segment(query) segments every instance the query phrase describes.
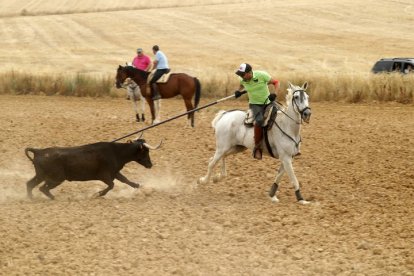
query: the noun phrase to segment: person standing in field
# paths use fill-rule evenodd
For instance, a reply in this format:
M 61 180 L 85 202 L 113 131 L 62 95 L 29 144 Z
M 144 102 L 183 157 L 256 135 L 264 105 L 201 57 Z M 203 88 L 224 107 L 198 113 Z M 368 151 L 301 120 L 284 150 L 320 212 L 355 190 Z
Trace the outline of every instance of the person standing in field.
M 151 80 L 150 79 L 150 84 L 152 92 L 152 99 L 154 100 L 158 100 L 161 98 L 158 87 L 156 83 L 156 82 L 162 75 L 167 73 L 170 71 L 167 57 L 166 56 L 160 49 L 158 45 L 154 45 L 152 48 L 153 52 L 155 56 L 154 58 L 153 65 L 156 70 Z
M 134 58 L 132 62 L 132 65 L 136 68 L 145 71 L 150 71 L 151 67 L 151 58 L 143 53 L 143 49 L 142 48 L 138 48 L 137 50 L 137 54 Z
M 249 101 L 249 107 L 252 111 L 254 120 L 254 141 L 255 145 L 253 151 L 253 157 L 256 159 L 262 159 L 262 154 L 261 143 L 263 135 L 264 112 L 265 108 L 268 104 L 276 99 L 276 94 L 270 93 L 268 85 L 272 84 L 276 91 L 279 87 L 279 81 L 271 77 L 267 72 L 255 70 L 253 72 L 251 65 L 246 63 L 242 63 L 234 74 L 240 76 L 240 86 L 235 92 L 235 98 L 237 98 L 244 94 L 244 93 L 240 91 L 246 90 Z

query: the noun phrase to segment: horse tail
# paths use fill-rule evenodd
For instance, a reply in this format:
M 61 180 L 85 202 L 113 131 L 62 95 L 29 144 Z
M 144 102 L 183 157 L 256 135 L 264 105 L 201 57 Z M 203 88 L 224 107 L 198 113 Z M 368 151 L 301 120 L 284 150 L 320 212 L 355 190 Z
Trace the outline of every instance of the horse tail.
M 29 152 L 32 152 L 33 154 L 35 153 L 35 149 L 31 148 L 26 148 L 25 150 L 25 154 L 28 158 L 30 160 L 33 162 L 33 158 L 29 155 Z
M 216 115 L 213 120 L 212 122 L 212 126 L 214 129 L 217 123 L 221 118 L 227 111 L 223 110 L 220 110 Z
M 201 95 L 201 86 L 200 81 L 196 78 L 194 78 L 195 86 L 196 86 L 195 89 L 195 95 L 194 104 L 194 108 L 197 108 L 200 101 Z

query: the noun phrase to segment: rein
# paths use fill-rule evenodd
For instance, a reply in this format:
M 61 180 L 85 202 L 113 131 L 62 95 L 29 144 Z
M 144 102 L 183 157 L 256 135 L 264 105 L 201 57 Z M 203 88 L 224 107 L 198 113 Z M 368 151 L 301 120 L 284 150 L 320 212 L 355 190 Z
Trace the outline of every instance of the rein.
M 298 105 L 294 99 L 293 96 L 296 92 L 300 92 L 301 94 L 301 100 L 303 100 L 303 96 L 304 90 L 297 90 L 292 93 L 292 106 L 296 107 L 296 108 L 298 112 L 301 116 L 301 118 L 300 122 L 291 117 L 285 112 L 281 109 L 279 109 L 282 113 L 297 124 L 299 125 L 303 124 L 303 118 L 302 120 L 303 112 L 304 112 L 308 109 L 310 109 L 310 107 L 306 107 L 302 110 L 300 110 Z M 283 130 L 276 121 L 276 118 L 274 121 L 275 124 L 282 133 L 292 141 L 293 141 L 296 147 L 299 147 L 299 145 L 302 141 L 301 137 L 299 137 L 299 141 L 297 141 Z M 280 106 L 282 104 L 278 102 L 277 102 Z

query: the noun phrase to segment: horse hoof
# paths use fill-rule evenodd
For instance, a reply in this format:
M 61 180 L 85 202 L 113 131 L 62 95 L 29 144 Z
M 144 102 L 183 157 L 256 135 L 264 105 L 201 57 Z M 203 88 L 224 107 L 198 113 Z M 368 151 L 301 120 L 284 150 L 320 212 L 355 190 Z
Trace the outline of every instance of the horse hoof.
M 197 184 L 206 184 L 205 177 L 200 177 L 197 182 Z
M 271 201 L 274 203 L 278 203 L 279 201 L 279 200 L 276 196 L 272 196 L 274 197 L 271 197 Z
M 302 205 L 306 205 L 310 204 L 310 202 L 305 200 L 299 200 L 298 203 Z

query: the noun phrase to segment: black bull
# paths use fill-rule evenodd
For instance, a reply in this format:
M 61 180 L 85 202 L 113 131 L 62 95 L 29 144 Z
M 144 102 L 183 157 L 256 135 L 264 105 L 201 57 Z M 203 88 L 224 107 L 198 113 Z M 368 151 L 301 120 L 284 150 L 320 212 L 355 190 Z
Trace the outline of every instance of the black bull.
M 138 139 L 128 143 L 123 143 L 101 142 L 74 147 L 54 147 L 42 149 L 26 148 L 25 151 L 26 156 L 33 162 L 36 174 L 32 179 L 27 182 L 27 193 L 29 198 L 32 198 L 32 189 L 44 181 L 45 183 L 40 187 L 40 191 L 51 199 L 55 198 L 49 191 L 56 187 L 66 180 L 71 181 L 77 181 L 100 180 L 109 186 L 101 191 L 97 195 L 103 196 L 114 187 L 114 178 L 134 188 L 138 188 L 140 184 L 132 182 L 119 172 L 125 164 L 134 161 L 142 165 L 146 168 L 151 168 L 152 165 L 149 154 L 149 149 L 157 149 L 161 144 L 155 147 L 149 145 L 142 139 Z M 33 159 L 30 155 L 29 152 L 33 153 Z

